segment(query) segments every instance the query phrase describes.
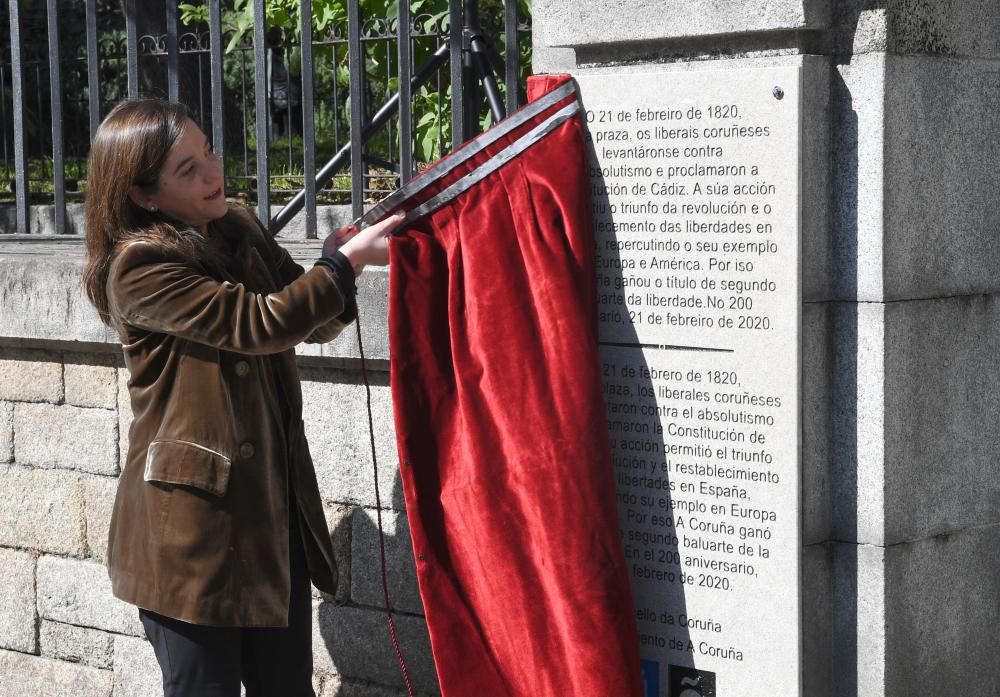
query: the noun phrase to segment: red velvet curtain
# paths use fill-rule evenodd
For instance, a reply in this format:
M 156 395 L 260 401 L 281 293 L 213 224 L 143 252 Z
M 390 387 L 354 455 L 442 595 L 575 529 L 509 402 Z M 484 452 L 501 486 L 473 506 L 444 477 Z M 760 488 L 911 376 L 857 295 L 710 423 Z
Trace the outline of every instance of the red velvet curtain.
M 456 199 L 408 227 L 392 241 L 390 276 L 391 381 L 402 479 L 421 592 L 442 691 L 445 696 L 626 697 L 642 694 L 635 619 L 618 525 L 596 338 L 596 299 L 591 198 L 582 120 L 578 114 Z M 406 204 L 404 210 L 437 193 L 537 125 L 541 115 L 496 142 Z M 529 81 L 529 99 L 538 98 L 568 80 L 568 76 L 541 76 Z M 555 110 L 577 99 L 571 96 L 555 105 Z

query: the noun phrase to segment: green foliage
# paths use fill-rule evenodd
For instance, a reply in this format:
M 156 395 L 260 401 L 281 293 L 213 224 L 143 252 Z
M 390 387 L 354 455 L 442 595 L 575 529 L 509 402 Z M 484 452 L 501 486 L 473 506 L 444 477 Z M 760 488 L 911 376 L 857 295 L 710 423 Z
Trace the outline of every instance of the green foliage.
M 429 163 L 438 159 L 451 144 L 451 87 L 446 84 L 441 86 L 442 94 L 433 86 L 424 84 L 412 94 L 414 145 L 414 156 L 418 162 Z M 390 40 L 363 41 L 365 71 L 369 104 L 378 106 L 398 90 L 396 44 Z M 314 43 L 315 71 L 314 75 L 316 95 L 332 93 L 334 86 L 343 96 L 349 92 L 348 48 L 346 42 L 336 41 Z M 286 62 L 289 72 L 296 77 L 300 74 L 300 0 L 265 0 L 267 29 L 281 29 L 281 44 L 287 49 Z M 228 37 L 226 53 L 231 54 L 245 46 L 254 26 L 252 0 L 234 0 L 222 13 L 223 31 Z M 410 0 L 411 17 L 418 18 L 417 32 L 423 34 L 447 33 L 449 26 L 448 0 Z M 314 42 L 319 41 L 334 27 L 347 27 L 347 0 L 312 0 L 312 22 Z M 398 14 L 398 0 L 360 0 L 361 15 L 365 21 L 380 20 L 394 27 Z M 332 128 L 334 109 L 340 124 L 348 124 L 350 107 L 346 99 L 339 105 L 317 97 L 317 131 Z M 480 0 L 480 13 L 486 33 L 501 34 L 496 38 L 502 47 L 503 0 Z M 187 25 L 208 23 L 208 5 L 202 1 L 179 4 L 181 20 Z M 413 41 L 413 67 L 422 65 L 436 48 L 434 39 L 422 40 Z M 522 85 L 530 69 L 531 55 L 530 38 L 523 37 L 518 48 L 522 67 Z M 399 143 L 387 143 L 385 138 L 377 138 L 369 144 L 370 149 L 397 152 Z M 227 66 L 227 84 L 231 90 L 239 87 L 239 74 Z M 517 0 L 521 17 L 530 17 L 532 0 Z M 487 129 L 492 120 L 484 104 L 480 126 Z M 398 130 L 393 133 L 393 140 L 398 139 Z

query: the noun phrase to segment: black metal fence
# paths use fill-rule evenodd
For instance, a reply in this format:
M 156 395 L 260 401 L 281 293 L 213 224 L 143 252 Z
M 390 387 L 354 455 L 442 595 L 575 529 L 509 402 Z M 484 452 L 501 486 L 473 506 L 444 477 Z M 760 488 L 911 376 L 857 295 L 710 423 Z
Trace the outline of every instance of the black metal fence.
M 266 0 L 179 5 L 171 0 L 48 0 L 44 3 L 7 0 L 9 21 L 0 31 L 5 61 L 0 57 L 0 198 L 16 206 L 16 232 L 28 233 L 31 203 L 54 203 L 56 232 L 66 232 L 65 204 L 84 197 L 89 140 L 104 114 L 122 98 L 154 95 L 186 103 L 225 163 L 227 194 L 247 198 L 275 234 L 304 208 L 307 236 L 316 236 L 316 206 L 320 203 L 351 203 L 355 217 L 422 168 L 523 102 L 522 81 L 530 52 L 530 4 L 525 0 L 399 0 L 378 16 L 363 16 L 361 0 L 340 0 L 344 16 L 314 22 L 312 0 L 300 0 L 298 17 L 268 24 Z M 238 10 L 252 17 L 252 27 L 232 24 Z

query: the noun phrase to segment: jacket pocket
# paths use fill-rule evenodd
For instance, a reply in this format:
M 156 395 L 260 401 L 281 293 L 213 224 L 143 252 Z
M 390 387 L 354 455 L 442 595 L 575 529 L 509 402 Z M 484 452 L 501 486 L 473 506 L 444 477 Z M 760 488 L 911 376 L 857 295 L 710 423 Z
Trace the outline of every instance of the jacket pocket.
M 180 440 L 153 440 L 148 447 L 144 476 L 144 481 L 189 486 L 194 487 L 220 497 L 225 495 L 228 487 L 231 464 L 230 458 L 218 452 L 198 444 Z

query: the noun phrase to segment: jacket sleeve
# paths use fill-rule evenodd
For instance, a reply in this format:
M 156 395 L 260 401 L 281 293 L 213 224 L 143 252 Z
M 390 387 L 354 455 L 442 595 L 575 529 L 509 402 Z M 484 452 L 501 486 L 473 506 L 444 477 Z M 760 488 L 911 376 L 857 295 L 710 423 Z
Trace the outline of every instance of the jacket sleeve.
M 108 282 L 109 301 L 112 313 L 125 323 L 146 330 L 169 334 L 229 351 L 251 354 L 270 354 L 287 350 L 307 339 L 320 327 L 332 321 L 346 310 L 345 295 L 339 287 L 334 272 L 321 265 L 299 275 L 281 290 L 270 294 L 260 294 L 249 291 L 242 284 L 218 281 L 186 262 L 170 258 L 154 246 L 143 242 L 135 242 L 125 247 L 113 263 Z
M 303 268 L 294 261 L 290 255 L 263 226 L 252 212 L 240 206 L 242 214 L 249 218 L 256 227 L 264 241 L 270 256 L 278 271 L 280 283 L 285 286 L 293 282 L 305 272 Z M 336 338 L 357 316 L 356 301 L 351 293 L 347 299 L 347 306 L 344 312 L 330 321 L 320 326 L 305 339 L 305 343 L 327 343 Z

